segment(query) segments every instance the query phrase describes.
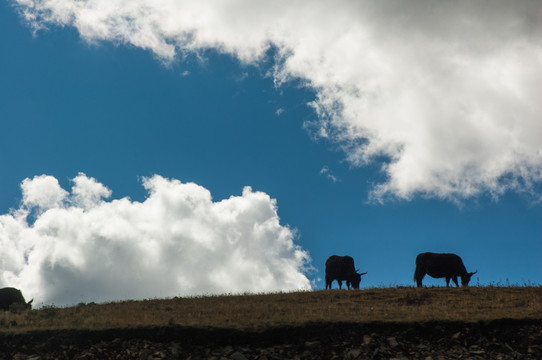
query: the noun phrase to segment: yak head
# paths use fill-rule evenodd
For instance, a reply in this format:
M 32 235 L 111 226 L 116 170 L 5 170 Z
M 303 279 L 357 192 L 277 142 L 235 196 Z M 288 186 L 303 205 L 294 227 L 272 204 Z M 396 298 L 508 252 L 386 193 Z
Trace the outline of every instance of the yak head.
M 359 287 L 361 280 L 361 276 L 367 274 L 367 272 L 361 273 L 359 273 L 356 271 L 351 278 L 350 282 L 352 287 L 355 289 L 359 289 Z
M 461 276 L 461 280 L 462 286 L 468 286 L 468 285 L 470 281 L 472 276 L 478 272 L 476 271 L 474 272 L 466 273 L 466 274 Z

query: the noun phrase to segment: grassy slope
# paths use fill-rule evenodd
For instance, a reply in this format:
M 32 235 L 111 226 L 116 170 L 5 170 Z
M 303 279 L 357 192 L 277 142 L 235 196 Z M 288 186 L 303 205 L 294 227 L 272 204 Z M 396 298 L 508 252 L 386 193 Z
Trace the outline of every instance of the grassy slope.
M 486 287 L 452 288 L 435 287 L 419 289 L 413 288 L 378 288 L 355 291 L 341 290 L 249 295 L 216 296 L 120 302 L 101 304 L 88 304 L 65 308 L 48 307 L 41 309 L 16 313 L 8 312 L 0 315 L 0 332 L 24 332 L 32 330 L 86 329 L 105 329 L 176 325 L 202 327 L 247 329 L 261 329 L 279 326 L 302 325 L 314 322 L 345 322 L 366 323 L 378 321 L 390 322 L 461 321 L 469 322 L 507 318 L 520 319 L 542 319 L 542 287 Z

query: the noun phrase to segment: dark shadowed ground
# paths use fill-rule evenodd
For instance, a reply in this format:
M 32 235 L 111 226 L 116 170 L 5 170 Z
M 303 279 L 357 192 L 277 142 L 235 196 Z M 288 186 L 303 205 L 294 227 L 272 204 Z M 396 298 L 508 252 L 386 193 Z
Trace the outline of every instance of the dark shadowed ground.
M 455 359 L 542 359 L 542 321 L 537 319 L 512 320 L 512 318 L 472 323 L 443 321 L 415 323 L 379 322 L 362 324 L 358 323 L 312 323 L 302 326 L 275 327 L 262 330 L 244 330 L 184 327 L 175 325 L 171 326 L 97 330 L 53 330 L 0 334 L 0 359 L 28 360 L 61 359 L 231 359 L 239 360 L 248 359 L 414 359 L 434 360 Z

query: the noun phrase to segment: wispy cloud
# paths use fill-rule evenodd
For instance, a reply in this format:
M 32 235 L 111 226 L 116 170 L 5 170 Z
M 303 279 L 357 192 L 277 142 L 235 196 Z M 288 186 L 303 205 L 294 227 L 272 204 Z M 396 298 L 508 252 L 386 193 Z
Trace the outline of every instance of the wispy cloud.
M 529 0 L 495 0 L 490 2 L 462 0 L 452 2 L 383 0 L 297 1 L 293 3 L 284 0 L 257 2 L 246 0 L 224 1 L 116 0 L 101 1 L 47 0 L 14 0 L 27 21 L 35 28 L 55 25 L 76 27 L 83 38 L 91 42 L 103 40 L 129 44 L 150 50 L 164 61 L 172 61 L 178 53 L 212 49 L 233 55 L 245 62 L 258 62 L 272 45 L 277 49 L 274 75 L 277 83 L 299 78 L 318 93 L 312 105 L 320 119 L 318 134 L 323 134 L 342 145 L 351 163 L 361 166 L 374 161 L 381 161 L 387 180 L 373 188 L 372 197 L 379 201 L 389 196 L 409 199 L 417 195 L 453 199 L 462 199 L 488 192 L 496 196 L 510 190 L 530 191 L 532 184 L 542 181 L 542 103 L 538 100 L 542 81 L 542 2 Z
M 334 183 L 335 183 L 340 180 L 336 177 L 336 176 L 332 174 L 328 167 L 329 166 L 325 166 L 320 170 L 320 174 L 323 175 L 324 175 Z
M 257 292 L 302 289 L 310 289 L 311 285 L 305 274 L 310 261 L 309 254 L 294 244 L 294 232 L 286 226 L 280 224 L 276 202 L 266 194 L 246 187 L 241 195 L 214 202 L 208 190 L 193 183 L 184 183 L 156 175 L 142 181 L 149 195 L 143 203 L 127 199 L 107 200 L 112 191 L 94 179 L 80 173 L 73 181 L 71 192 L 62 189 L 54 177 L 42 175 L 22 181 L 23 200 L 20 208 L 0 216 L 0 242 L 2 249 L 0 256 L 0 286 L 14 286 L 22 288 L 26 297 L 35 298 L 35 303 L 73 304 L 83 301 L 101 301 L 215 293 Z

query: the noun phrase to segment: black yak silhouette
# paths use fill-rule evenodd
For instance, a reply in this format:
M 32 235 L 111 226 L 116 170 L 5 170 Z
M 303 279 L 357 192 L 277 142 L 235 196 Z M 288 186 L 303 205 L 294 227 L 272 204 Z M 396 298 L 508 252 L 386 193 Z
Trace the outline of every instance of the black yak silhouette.
M 448 286 L 451 278 L 458 288 L 457 276 L 461 276 L 461 280 L 462 286 L 467 286 L 471 278 L 477 271 L 468 273 L 464 265 L 462 260 L 458 255 L 450 253 L 435 253 L 427 252 L 417 255 L 416 260 L 416 267 L 414 277 L 418 287 L 422 287 L 422 280 L 426 274 L 434 278 L 446 278 L 446 286 Z
M 326 261 L 325 265 L 326 279 L 325 277 L 326 285 L 326 289 L 331 289 L 331 285 L 334 280 L 337 280 L 340 289 L 342 289 L 342 281 L 346 279 L 348 290 L 351 286 L 355 289 L 359 289 L 359 285 L 361 280 L 361 276 L 367 274 L 367 272 L 363 273 L 359 273 L 355 270 L 353 257 L 347 256 L 343 256 L 331 255 Z
M 5 311 L 9 310 L 10 306 L 14 304 L 23 304 L 27 309 L 31 309 L 31 304 L 34 300 L 30 300 L 27 304 L 20 290 L 12 287 L 6 287 L 0 289 L 0 309 L 3 309 Z

